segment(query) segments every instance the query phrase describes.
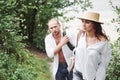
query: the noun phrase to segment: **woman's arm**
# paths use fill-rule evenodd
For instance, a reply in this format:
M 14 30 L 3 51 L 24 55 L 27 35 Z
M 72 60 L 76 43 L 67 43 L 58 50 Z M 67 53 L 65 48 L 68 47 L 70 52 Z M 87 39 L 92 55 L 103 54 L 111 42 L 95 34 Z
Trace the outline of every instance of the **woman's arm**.
M 110 59 L 111 55 L 111 51 L 110 46 L 108 43 L 108 41 L 105 45 L 101 54 L 101 62 L 98 67 L 96 74 L 96 80 L 105 80 L 106 74 L 106 69 L 108 66 Z

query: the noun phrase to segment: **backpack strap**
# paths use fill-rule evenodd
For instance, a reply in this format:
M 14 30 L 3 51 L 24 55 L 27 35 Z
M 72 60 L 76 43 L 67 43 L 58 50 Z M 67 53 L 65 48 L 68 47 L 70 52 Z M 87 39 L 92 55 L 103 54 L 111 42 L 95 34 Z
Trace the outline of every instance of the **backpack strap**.
M 69 42 L 68 41 L 67 45 L 70 49 L 70 50 L 74 51 L 72 50 L 76 47 L 74 46 Z M 66 31 L 63 31 L 63 36 L 67 35 L 66 34 Z
M 76 45 L 77 47 L 79 39 L 83 32 L 84 31 L 80 30 L 79 31 L 77 35 L 77 38 Z M 74 46 L 69 42 L 68 41 L 67 45 L 70 49 L 70 50 L 74 51 L 72 50 L 76 47 L 75 46 Z M 66 31 L 63 31 L 63 36 L 65 36 L 66 35 Z

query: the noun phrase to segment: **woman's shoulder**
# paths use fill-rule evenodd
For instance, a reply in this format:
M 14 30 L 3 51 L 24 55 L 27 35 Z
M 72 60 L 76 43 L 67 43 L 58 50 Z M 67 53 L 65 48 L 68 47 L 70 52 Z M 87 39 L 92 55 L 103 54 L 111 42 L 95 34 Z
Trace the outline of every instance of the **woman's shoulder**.
M 103 36 L 99 36 L 100 41 L 104 42 L 107 41 L 109 40 L 107 38 Z

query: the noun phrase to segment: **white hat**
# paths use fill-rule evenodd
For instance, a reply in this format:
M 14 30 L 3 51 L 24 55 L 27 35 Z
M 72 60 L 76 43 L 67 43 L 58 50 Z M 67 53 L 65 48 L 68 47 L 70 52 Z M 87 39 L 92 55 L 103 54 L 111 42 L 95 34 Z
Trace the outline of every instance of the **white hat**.
M 103 24 L 103 22 L 100 22 L 99 19 L 100 14 L 95 12 L 87 12 L 83 13 L 80 17 L 77 18 L 89 20 L 91 21 L 98 22 L 98 23 Z

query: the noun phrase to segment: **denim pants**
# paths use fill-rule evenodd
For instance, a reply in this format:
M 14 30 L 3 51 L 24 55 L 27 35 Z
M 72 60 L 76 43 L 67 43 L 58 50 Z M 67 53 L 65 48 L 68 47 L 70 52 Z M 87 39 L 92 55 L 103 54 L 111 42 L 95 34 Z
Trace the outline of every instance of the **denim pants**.
M 56 80 L 72 80 L 73 76 L 73 72 L 71 71 L 72 72 L 68 72 L 67 67 L 68 67 L 67 63 L 59 63 L 58 70 L 55 77 Z

